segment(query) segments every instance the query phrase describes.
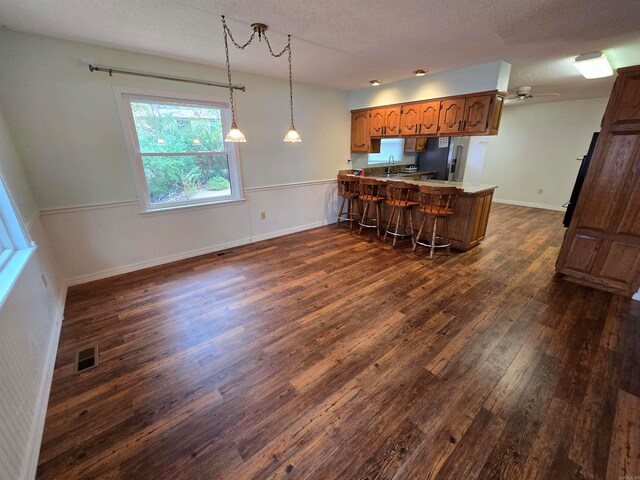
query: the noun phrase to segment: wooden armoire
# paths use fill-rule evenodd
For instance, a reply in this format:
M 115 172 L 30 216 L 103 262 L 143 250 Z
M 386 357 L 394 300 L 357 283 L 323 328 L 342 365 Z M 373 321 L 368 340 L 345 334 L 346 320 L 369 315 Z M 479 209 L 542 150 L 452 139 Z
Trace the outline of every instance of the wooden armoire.
M 572 218 L 564 239 L 556 265 L 557 271 L 570 277 L 574 280 L 596 288 L 630 296 L 637 292 L 640 286 L 640 65 L 620 69 L 606 110 L 597 144 Z

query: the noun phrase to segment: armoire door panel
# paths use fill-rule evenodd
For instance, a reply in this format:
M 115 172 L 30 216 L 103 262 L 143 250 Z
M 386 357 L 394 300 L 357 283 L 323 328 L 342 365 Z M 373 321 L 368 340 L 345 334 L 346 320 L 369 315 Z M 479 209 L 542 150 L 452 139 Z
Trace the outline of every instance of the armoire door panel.
M 624 182 L 627 192 L 625 201 L 620 205 L 622 211 L 614 231 L 617 234 L 633 236 L 640 238 L 640 148 L 636 150 L 634 158 L 631 160 L 632 166 L 628 172 L 628 175 Z
M 640 123 L 640 102 L 636 101 L 640 98 L 640 73 L 630 74 L 619 77 L 619 85 L 615 85 L 617 90 L 616 101 L 613 107 L 614 111 L 609 113 L 608 121 L 614 124 Z
M 599 277 L 607 280 L 621 283 L 630 288 L 636 288 L 633 284 L 638 277 L 639 273 L 640 257 L 640 245 L 627 244 L 613 241 L 607 250 L 602 252 L 606 256 L 603 262 L 599 273 Z
M 602 242 L 602 238 L 587 236 L 588 235 L 577 234 L 574 238 L 568 253 L 565 264 L 566 268 L 574 270 L 583 273 L 590 273 L 597 258 Z
M 633 167 L 640 150 L 640 136 L 636 135 L 617 134 L 609 132 L 603 143 L 604 158 L 600 159 L 594 166 L 595 170 L 588 180 L 588 188 L 583 190 L 588 197 L 588 207 L 580 209 L 577 228 L 586 228 L 601 231 L 607 231 L 611 221 L 615 219 L 614 212 L 620 209 L 625 183 L 637 175 Z

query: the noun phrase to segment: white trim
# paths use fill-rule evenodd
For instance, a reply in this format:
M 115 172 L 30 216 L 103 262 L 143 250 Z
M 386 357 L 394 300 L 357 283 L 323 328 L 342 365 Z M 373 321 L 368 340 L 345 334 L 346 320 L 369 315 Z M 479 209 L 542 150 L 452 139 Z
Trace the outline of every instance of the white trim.
M 301 187 L 317 185 L 321 185 L 335 183 L 337 182 L 337 179 L 327 179 L 323 180 L 318 180 L 298 182 L 265 186 L 244 188 L 244 192 L 255 192 L 281 189 Z
M 216 107 L 221 109 L 221 121 L 223 132 L 230 130 L 231 122 L 228 103 L 225 98 L 176 92 L 114 86 L 113 89 L 118 113 L 122 128 L 135 186 L 142 212 L 146 213 L 181 206 L 197 206 L 201 204 L 239 200 L 244 197 L 240 153 L 237 143 L 225 143 L 225 151 L 228 161 L 231 189 L 232 195 L 221 197 L 216 200 L 215 197 L 190 201 L 164 203 L 155 205 L 150 203 L 150 198 L 139 145 L 129 98 L 142 98 L 168 101 L 173 100 L 183 100 L 187 103 L 192 102 Z M 195 154 L 200 152 L 191 152 Z
M 138 200 L 129 200 L 125 201 L 108 202 L 73 206 L 41 209 L 39 214 L 42 216 L 46 216 L 60 214 L 78 212 L 76 211 L 92 210 L 110 208 L 118 208 L 128 206 L 139 205 Z
M 15 250 L 11 257 L 0 273 L 3 279 L 3 284 L 0 288 L 0 310 L 4 305 L 4 304 L 29 260 L 37 248 L 35 245 L 31 247 Z M 4 277 L 8 278 L 8 282 L 4 282 Z
M 564 207 L 560 207 L 553 205 L 541 204 L 511 200 L 493 198 L 493 202 L 504 204 L 537 208 L 549 210 L 560 211 L 564 212 L 566 210 Z
M 189 251 L 141 262 L 138 262 L 119 267 L 112 268 L 89 274 L 73 277 L 67 280 L 67 286 L 72 286 L 106 278 L 143 269 L 165 264 L 194 257 L 253 243 L 327 225 L 335 222 L 328 220 L 324 220 L 318 222 L 290 228 L 265 234 L 248 237 L 234 241 L 213 245 L 199 249 Z
M 62 207 L 50 208 L 41 209 L 31 220 L 29 224 L 31 227 L 39 216 L 47 216 L 87 210 L 92 210 L 110 208 L 118 208 L 135 205 L 139 205 L 138 200 L 126 200 L 124 201 L 109 202 Z M 336 179 L 325 179 L 321 180 L 316 180 L 264 186 L 244 188 L 244 193 L 284 189 L 336 183 Z M 194 205 L 182 208 L 205 208 L 218 207 L 238 203 L 242 203 L 247 198 L 231 201 Z M 181 210 L 182 209 L 174 206 L 169 208 L 161 209 L 145 212 L 145 215 Z
M 23 478 L 27 480 L 35 479 L 44 428 L 50 391 L 52 382 L 63 316 L 62 311 L 58 311 L 56 320 L 54 322 L 46 354 L 43 374 L 39 390 L 38 403 L 33 424 L 31 429 Z

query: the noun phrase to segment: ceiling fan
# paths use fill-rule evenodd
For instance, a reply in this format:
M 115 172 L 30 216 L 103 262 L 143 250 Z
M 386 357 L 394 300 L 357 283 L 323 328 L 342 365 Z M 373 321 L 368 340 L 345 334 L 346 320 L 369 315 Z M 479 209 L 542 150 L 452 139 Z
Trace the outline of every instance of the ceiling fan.
M 557 96 L 561 94 L 557 93 L 550 93 L 532 94 L 532 86 L 522 86 L 515 88 L 514 92 L 507 96 L 506 99 L 511 100 L 523 101 L 528 99 L 537 98 L 545 96 Z

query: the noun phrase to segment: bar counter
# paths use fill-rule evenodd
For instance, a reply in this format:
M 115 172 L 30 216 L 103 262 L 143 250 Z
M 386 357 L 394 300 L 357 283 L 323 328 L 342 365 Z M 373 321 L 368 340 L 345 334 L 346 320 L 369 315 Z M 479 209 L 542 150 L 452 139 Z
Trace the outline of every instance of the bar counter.
M 423 185 L 436 186 L 454 186 L 462 189 L 463 193 L 458 197 L 455 204 L 454 213 L 448 220 L 448 230 L 451 247 L 457 250 L 466 251 L 478 245 L 485 237 L 491 207 L 493 192 L 498 186 L 473 183 L 454 182 L 439 180 L 418 180 L 399 175 L 392 175 L 388 177 L 384 176 L 370 176 L 366 178 L 373 178 L 386 182 L 399 181 L 419 186 Z M 419 225 L 418 220 L 422 219 L 416 207 L 413 211 L 414 219 L 414 226 Z M 388 219 L 388 208 L 383 208 L 385 222 L 384 227 Z M 415 200 L 418 201 L 417 194 Z

